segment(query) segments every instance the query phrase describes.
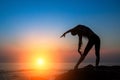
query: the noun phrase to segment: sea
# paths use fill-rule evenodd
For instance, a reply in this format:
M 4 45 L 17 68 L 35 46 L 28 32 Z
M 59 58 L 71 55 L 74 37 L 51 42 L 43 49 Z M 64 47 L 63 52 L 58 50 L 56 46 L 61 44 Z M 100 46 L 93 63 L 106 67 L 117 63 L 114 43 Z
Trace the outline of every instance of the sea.
M 46 69 L 34 69 L 30 67 L 24 65 L 30 65 L 32 64 L 24 63 L 0 63 L 0 80 L 55 80 L 55 77 L 70 70 L 73 70 L 74 66 L 76 63 L 55 63 L 53 64 L 52 62 L 52 65 L 53 67 Z M 80 64 L 79 68 L 81 68 L 89 64 L 90 63 L 84 63 Z M 106 65 L 110 66 L 114 64 L 112 63 L 105 63 L 101 65 Z M 91 64 L 94 65 L 94 64 L 95 63 Z M 48 65 L 47 67 L 49 67 Z
M 35 68 L 33 68 L 32 64 L 28 63 L 0 63 L 0 80 L 54 80 L 57 75 L 58 77 L 58 75 L 70 70 L 73 69 L 73 68 L 75 64 L 76 63 L 52 63 L 52 66 L 54 67 L 50 67 L 49 65 L 45 67 L 49 67 L 46 69 L 39 69 L 38 66 L 35 70 Z M 32 66 L 27 66 L 30 65 Z

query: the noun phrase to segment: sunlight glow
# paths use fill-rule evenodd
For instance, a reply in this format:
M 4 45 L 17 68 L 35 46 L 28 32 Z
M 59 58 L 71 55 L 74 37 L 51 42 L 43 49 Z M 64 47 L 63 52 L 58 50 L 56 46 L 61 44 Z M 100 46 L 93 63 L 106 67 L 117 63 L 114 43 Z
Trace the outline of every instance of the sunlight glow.
M 38 60 L 36 61 L 39 67 L 40 66 L 44 65 L 45 62 L 44 61 L 42 58 L 38 58 L 40 59 L 36 59 Z
M 39 70 L 43 69 L 42 70 L 47 68 L 47 64 L 45 58 L 43 57 L 36 57 L 34 61 L 35 68 L 34 66 L 35 69 L 41 69 Z

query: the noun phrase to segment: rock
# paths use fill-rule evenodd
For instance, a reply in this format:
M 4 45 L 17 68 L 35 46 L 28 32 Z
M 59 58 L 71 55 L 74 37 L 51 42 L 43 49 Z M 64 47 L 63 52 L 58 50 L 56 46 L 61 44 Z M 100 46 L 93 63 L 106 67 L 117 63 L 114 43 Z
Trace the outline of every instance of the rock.
M 120 80 L 120 66 L 101 66 L 97 67 L 97 68 L 92 65 L 87 65 L 89 66 L 84 66 L 86 67 L 82 68 L 75 70 L 71 70 L 67 72 L 57 76 L 55 80 Z

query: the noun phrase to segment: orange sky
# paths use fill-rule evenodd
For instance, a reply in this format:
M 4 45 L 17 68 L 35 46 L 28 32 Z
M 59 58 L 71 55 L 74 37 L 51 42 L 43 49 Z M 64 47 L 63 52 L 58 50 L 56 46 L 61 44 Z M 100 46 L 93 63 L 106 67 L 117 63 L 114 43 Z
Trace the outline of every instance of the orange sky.
M 62 62 L 78 60 L 79 56 L 79 54 L 77 54 L 77 47 L 78 41 L 77 36 L 75 37 L 69 36 L 68 34 L 67 38 L 59 38 L 59 36 L 51 35 L 52 34 L 39 36 L 38 34 L 29 33 L 29 34 L 23 36 L 19 39 L 18 40 L 15 44 L 13 43 L 4 45 L 4 50 L 10 55 L 14 55 L 11 57 L 15 58 L 13 57 L 18 57 L 17 60 L 19 62 L 25 62 L 29 63 L 35 60 L 36 59 L 34 58 L 43 57 L 48 60 L 48 61 L 52 63 L 57 62 Z M 119 49 L 115 48 L 111 48 L 110 50 L 110 48 L 102 47 L 101 50 L 102 56 L 105 55 L 113 55 L 113 53 L 115 53 L 120 52 Z M 94 54 L 90 54 L 93 53 L 94 53 L 94 47 L 93 47 L 89 54 L 88 58 L 93 57 L 95 57 Z M 85 42 L 85 39 L 83 43 L 84 45 L 82 47 L 82 51 L 83 51 L 85 46 L 87 42 L 87 39 Z M 11 54 L 8 53 L 11 52 Z

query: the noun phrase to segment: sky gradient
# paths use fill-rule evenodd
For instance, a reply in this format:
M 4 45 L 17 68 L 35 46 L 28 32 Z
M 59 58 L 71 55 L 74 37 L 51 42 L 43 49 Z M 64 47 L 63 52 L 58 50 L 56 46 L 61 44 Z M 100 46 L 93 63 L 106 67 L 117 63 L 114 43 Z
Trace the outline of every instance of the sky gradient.
M 120 35 L 119 37 L 120 31 L 120 0 L 69 0 L 71 1 L 65 0 L 14 0 L 0 0 L 0 62 L 20 62 L 29 61 L 29 59 L 33 56 L 43 56 L 47 58 L 52 61 L 56 60 L 56 62 L 73 62 L 79 59 L 77 52 L 78 38 L 77 36 L 74 37 L 69 34 L 67 34 L 65 38 L 60 38 L 61 35 L 67 30 L 74 27 L 79 24 L 82 24 L 87 26 L 91 28 L 94 32 L 100 36 L 101 40 L 101 62 L 109 62 L 120 63 Z M 95 61 L 94 48 L 93 48 L 89 55 L 86 57 L 86 61 Z M 87 43 L 86 39 L 83 39 L 85 44 Z M 85 47 L 84 43 L 83 45 L 83 49 Z

